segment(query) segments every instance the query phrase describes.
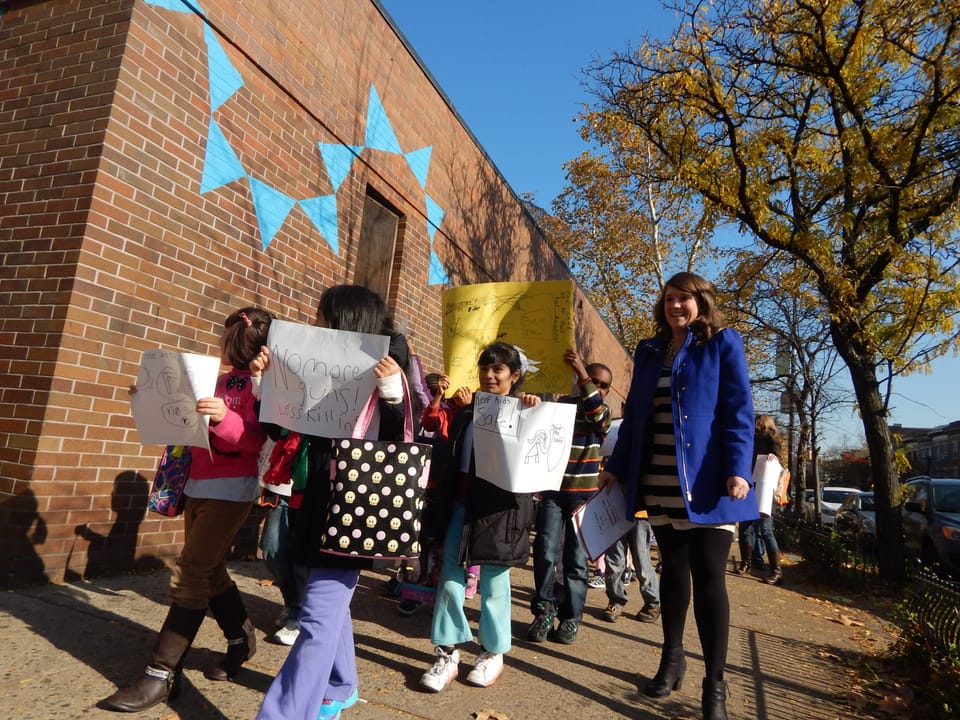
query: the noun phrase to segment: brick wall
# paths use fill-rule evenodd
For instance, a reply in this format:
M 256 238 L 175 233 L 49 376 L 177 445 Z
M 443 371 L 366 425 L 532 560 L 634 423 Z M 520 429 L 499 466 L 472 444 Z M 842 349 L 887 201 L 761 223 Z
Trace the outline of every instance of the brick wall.
M 428 284 L 431 243 L 453 286 L 493 280 L 562 279 L 568 272 L 467 130 L 373 1 L 332 0 L 307 11 L 299 0 L 270 2 L 204 1 L 202 16 L 184 3 L 70 1 L 10 3 L 0 24 L 0 201 L 0 246 L 4 258 L 0 282 L 0 435 L 0 572 L 10 584 L 124 569 L 169 560 L 179 548 L 180 522 L 145 515 L 145 497 L 160 448 L 140 446 L 130 415 L 126 389 L 135 376 L 143 349 L 160 346 L 214 355 L 220 322 L 242 304 L 260 304 L 284 319 L 311 322 L 323 286 L 353 279 L 368 188 L 402 215 L 388 300 L 428 368 L 440 368 L 440 285 Z M 607 361 L 625 390 L 630 360 L 578 292 L 577 328 L 582 351 Z M 403 153 L 386 151 L 366 138 L 375 92 Z M 335 197 L 337 253 L 300 201 Z M 340 183 L 318 153 L 318 143 L 363 147 Z M 403 154 L 430 146 L 429 172 L 423 186 Z M 214 125 L 234 157 L 219 161 L 208 156 Z M 428 231 L 431 202 L 444 209 L 437 229 Z M 247 532 L 240 551 L 251 552 L 254 533 Z

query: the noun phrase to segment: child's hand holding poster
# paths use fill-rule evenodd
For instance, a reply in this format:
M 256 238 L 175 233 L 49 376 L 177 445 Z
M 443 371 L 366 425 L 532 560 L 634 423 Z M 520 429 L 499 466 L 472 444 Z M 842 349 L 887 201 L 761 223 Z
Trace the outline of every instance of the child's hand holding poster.
M 197 399 L 214 396 L 220 369 L 220 358 L 159 349 L 143 352 L 140 369 L 135 386 L 137 391 L 131 396 L 131 409 L 142 445 L 180 445 L 209 448 L 208 431 L 209 416 L 196 413 Z
M 474 401 L 474 448 L 476 475 L 504 489 L 516 493 L 530 493 L 560 489 L 570 452 L 577 405 L 570 403 L 555 403 L 543 402 L 531 407 L 524 407 L 518 398 L 482 392 L 477 392 Z
M 260 419 L 304 434 L 327 437 L 349 437 L 361 410 L 377 385 L 373 370 L 378 361 L 389 353 L 389 340 L 386 336 L 349 332 L 276 320 L 271 323 L 268 338 L 270 364 L 263 377 Z

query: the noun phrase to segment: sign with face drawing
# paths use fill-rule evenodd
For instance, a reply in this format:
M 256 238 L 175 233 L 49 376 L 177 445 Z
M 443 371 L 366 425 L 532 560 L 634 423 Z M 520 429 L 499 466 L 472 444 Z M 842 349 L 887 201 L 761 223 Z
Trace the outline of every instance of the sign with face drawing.
M 474 411 L 474 451 L 477 475 L 505 490 L 516 493 L 529 493 L 560 489 L 571 447 L 576 411 L 575 404 L 543 402 L 533 407 L 523 407 L 518 398 L 479 392 L 475 394 Z
M 197 399 L 214 396 L 220 368 L 220 358 L 153 348 L 143 353 L 134 393 L 131 397 L 131 409 L 142 445 L 180 445 L 209 448 L 208 427 L 208 416 L 196 413 Z

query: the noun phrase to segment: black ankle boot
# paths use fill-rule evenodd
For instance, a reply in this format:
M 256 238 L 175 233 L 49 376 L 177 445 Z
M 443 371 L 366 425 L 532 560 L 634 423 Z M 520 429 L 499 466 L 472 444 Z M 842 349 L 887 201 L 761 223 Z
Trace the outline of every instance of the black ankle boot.
M 717 681 L 704 678 L 702 686 L 702 706 L 703 720 L 727 720 L 725 704 L 727 684 L 723 680 Z
M 673 691 L 677 691 L 681 689 L 686 669 L 686 657 L 682 654 L 663 657 L 655 677 L 648 682 L 643 691 L 645 695 L 652 697 L 666 697 Z
M 217 666 L 208 669 L 204 674 L 209 680 L 222 681 L 231 680 L 237 675 L 243 663 L 253 655 L 256 647 L 255 630 L 251 622 L 247 619 L 241 627 L 245 636 L 228 640 L 228 645 L 226 653 Z

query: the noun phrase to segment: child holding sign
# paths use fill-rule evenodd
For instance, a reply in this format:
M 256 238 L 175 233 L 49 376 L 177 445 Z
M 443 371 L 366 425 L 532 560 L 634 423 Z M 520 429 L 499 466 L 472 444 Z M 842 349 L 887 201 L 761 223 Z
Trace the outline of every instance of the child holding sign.
M 301 506 L 292 513 L 293 544 L 296 561 L 309 568 L 299 619 L 300 632 L 286 660 L 268 690 L 257 716 L 258 720 L 333 720 L 358 701 L 358 683 L 350 603 L 362 569 L 372 567 L 372 560 L 363 557 L 339 556 L 323 552 L 321 540 L 327 529 L 325 518 L 331 494 L 330 462 L 335 453 L 331 438 L 305 435 L 301 441 L 308 444 L 309 475 Z M 355 285 L 336 285 L 325 290 L 319 303 L 316 325 L 330 329 L 390 336 L 390 353 L 378 362 L 373 370 L 379 394 L 378 406 L 380 417 L 379 440 L 401 440 L 403 436 L 403 414 L 404 392 L 400 373 L 410 366 L 409 350 L 405 337 L 396 331 L 386 303 L 378 294 L 364 287 Z M 269 348 L 263 347 L 258 364 L 267 367 L 270 360 Z
M 168 596 L 172 601 L 145 672 L 138 680 L 100 702 L 102 708 L 130 713 L 145 710 L 175 695 L 181 663 L 203 621 L 208 607 L 228 640 L 227 652 L 220 664 L 204 673 L 211 680 L 228 680 L 255 651 L 254 628 L 249 621 L 238 589 L 226 570 L 225 557 L 238 529 L 243 525 L 258 495 L 258 457 L 265 435 L 257 417 L 255 387 L 260 373 L 250 371 L 250 364 L 265 343 L 272 316 L 261 308 L 247 307 L 226 317 L 220 341 L 222 363 L 232 368 L 218 378 L 214 397 L 198 399 L 195 411 L 209 417 L 209 452 L 194 451 L 185 492 L 187 498 L 183 515 L 185 526 L 184 544 L 171 578 Z
M 481 610 L 478 635 L 483 651 L 466 679 L 469 684 L 484 687 L 492 685 L 503 671 L 503 654 L 511 648 L 511 604 L 510 567 L 525 563 L 529 555 L 529 529 L 533 519 L 533 504 L 531 495 L 511 493 L 476 475 L 474 455 L 473 402 L 458 412 L 450 428 L 449 445 L 443 475 L 435 478 L 438 484 L 431 501 L 450 509 L 435 513 L 435 517 L 449 520 L 444 536 L 441 574 L 432 620 L 431 639 L 436 647 L 436 663 L 421 677 L 421 686 L 438 693 L 457 677 L 460 654 L 455 645 L 472 640 L 472 632 L 463 609 L 466 586 L 464 566 L 476 563 L 481 566 L 480 579 Z M 478 360 L 479 390 L 498 395 L 520 397 L 524 406 L 538 405 L 540 397 L 518 392 L 526 369 L 526 359 L 515 346 L 495 341 L 482 350 Z

